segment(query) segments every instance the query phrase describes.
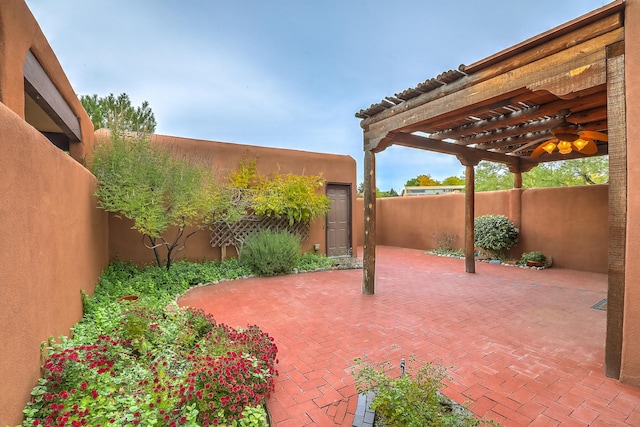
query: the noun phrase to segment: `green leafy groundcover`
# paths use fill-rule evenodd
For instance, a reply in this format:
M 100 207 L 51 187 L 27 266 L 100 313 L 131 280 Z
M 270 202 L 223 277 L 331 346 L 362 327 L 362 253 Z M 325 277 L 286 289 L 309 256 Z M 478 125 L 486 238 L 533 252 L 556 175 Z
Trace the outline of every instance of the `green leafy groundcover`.
M 221 263 L 178 263 L 170 270 L 154 267 L 140 269 L 125 263 L 111 264 L 102 275 L 93 297 L 83 296 L 85 316 L 74 328 L 72 339 L 63 338 L 61 343 L 44 347 L 43 376 L 33 390 L 31 401 L 26 405 L 24 426 L 132 426 L 139 425 L 150 426 L 267 426 L 266 415 L 263 404 L 274 387 L 277 348 L 271 337 L 255 326 L 239 329 L 216 323 L 214 319 L 200 310 L 178 307 L 174 297 L 193 285 L 226 278 L 241 277 L 248 274 L 234 259 Z M 117 302 L 117 298 L 127 294 L 140 295 L 140 300 L 133 302 Z

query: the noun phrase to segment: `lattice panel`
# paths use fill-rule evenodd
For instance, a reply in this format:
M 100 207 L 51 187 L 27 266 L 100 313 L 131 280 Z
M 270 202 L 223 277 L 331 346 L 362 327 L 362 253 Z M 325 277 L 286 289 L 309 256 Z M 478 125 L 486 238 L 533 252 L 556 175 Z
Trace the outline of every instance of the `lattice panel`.
M 212 247 L 234 246 L 238 250 L 241 248 L 247 236 L 261 230 L 270 229 L 276 231 L 287 230 L 300 236 L 302 241 L 308 241 L 310 237 L 310 224 L 295 222 L 292 227 L 287 218 L 279 218 L 251 215 L 253 216 L 244 216 L 240 221 L 232 223 L 220 222 L 216 222 L 211 225 L 210 242 Z

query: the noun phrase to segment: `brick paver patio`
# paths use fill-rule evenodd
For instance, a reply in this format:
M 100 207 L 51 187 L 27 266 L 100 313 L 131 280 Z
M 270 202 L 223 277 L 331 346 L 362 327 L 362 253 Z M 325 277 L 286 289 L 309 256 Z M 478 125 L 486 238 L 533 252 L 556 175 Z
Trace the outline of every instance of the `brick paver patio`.
M 362 270 L 345 270 L 302 274 L 271 278 L 250 278 L 191 289 L 179 303 L 201 308 L 214 315 L 217 321 L 234 326 L 256 324 L 274 337 L 279 349 L 279 376 L 276 381 L 276 390 L 268 402 L 273 424 L 279 427 L 326 426 L 351 426 L 357 401 L 350 370 L 354 359 L 365 354 L 373 361 L 390 360 L 396 362 L 413 354 L 451 366 L 447 373 L 452 377 L 442 393 L 459 402 L 468 401 L 471 411 L 509 426 L 640 426 L 640 391 L 603 376 L 604 345 L 606 312 L 590 308 L 606 297 L 607 275 L 552 268 L 540 271 L 478 263 L 476 275 L 465 274 L 462 260 L 425 255 L 422 251 L 390 247 L 378 247 L 376 261 L 376 295 L 361 295 Z

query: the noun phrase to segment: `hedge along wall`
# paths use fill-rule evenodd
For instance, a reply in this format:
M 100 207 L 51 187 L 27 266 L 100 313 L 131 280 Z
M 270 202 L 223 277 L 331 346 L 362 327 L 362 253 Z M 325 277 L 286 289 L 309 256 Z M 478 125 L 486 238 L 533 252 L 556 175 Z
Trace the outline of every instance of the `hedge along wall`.
M 496 214 L 508 216 L 520 229 L 520 243 L 511 250 L 510 256 L 517 259 L 523 252 L 539 251 L 552 256 L 556 267 L 603 273 L 607 273 L 608 247 L 608 185 L 587 186 L 535 189 L 526 189 L 476 193 L 475 215 Z M 459 235 L 455 247 L 462 249 L 464 242 L 464 194 L 444 194 L 431 196 L 383 198 L 377 199 L 377 244 L 428 250 L 438 248 L 433 233 L 446 233 Z M 363 216 L 363 199 L 357 199 L 357 218 L 355 222 L 358 245 L 362 245 L 364 225 Z
M 316 153 L 296 150 L 280 149 L 222 142 L 199 140 L 159 135 L 153 135 L 153 141 L 168 148 L 178 155 L 190 158 L 203 159 L 208 162 L 221 181 L 231 171 L 238 168 L 242 159 L 247 164 L 255 159 L 260 175 L 268 175 L 274 172 L 282 174 L 313 175 L 321 174 L 327 183 L 338 183 L 351 185 L 352 209 L 352 218 L 355 204 L 356 182 L 356 162 L 351 156 Z M 141 234 L 130 228 L 133 222 L 110 215 L 110 255 L 112 259 L 128 260 L 138 263 L 154 263 L 153 252 L 143 246 Z M 209 242 L 209 230 L 199 232 L 189 239 L 187 248 L 179 254 L 177 259 L 202 260 L 218 260 L 221 256 L 221 248 L 212 248 Z M 314 244 L 318 243 L 322 246 L 319 252 L 326 253 L 326 233 L 325 218 L 317 218 L 311 225 L 310 241 L 303 242 L 303 251 L 311 251 Z M 235 256 L 235 252 L 231 246 L 227 251 L 227 256 Z M 99 139 L 106 137 L 102 130 L 97 133 Z M 172 230 L 168 230 L 167 236 L 172 236 Z
M 2 306 L 0 313 L 0 341 L 2 350 L 0 360 L 0 425 L 18 425 L 22 419 L 22 410 L 40 375 L 40 344 L 51 336 L 69 335 L 69 330 L 82 316 L 80 289 L 92 294 L 99 275 L 108 262 L 108 219 L 105 213 L 97 208 L 94 196 L 95 178 L 88 170 L 52 144 L 36 130 L 0 102 L 0 214 L 2 229 L 2 238 L 0 246 L 0 299 Z

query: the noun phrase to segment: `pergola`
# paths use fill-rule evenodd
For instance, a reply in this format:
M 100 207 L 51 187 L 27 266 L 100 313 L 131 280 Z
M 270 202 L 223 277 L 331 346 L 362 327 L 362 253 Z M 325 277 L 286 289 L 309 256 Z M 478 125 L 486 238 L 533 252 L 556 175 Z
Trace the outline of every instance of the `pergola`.
M 358 112 L 364 134 L 364 208 L 365 230 L 363 249 L 363 294 L 373 294 L 375 285 L 376 205 L 376 176 L 375 155 L 393 144 L 454 155 L 466 168 L 465 223 L 465 268 L 467 273 L 475 273 L 473 224 L 474 216 L 474 167 L 482 160 L 504 163 L 514 175 L 514 187 L 521 188 L 521 173 L 528 171 L 540 163 L 584 157 L 577 149 L 567 154 L 555 153 L 532 156 L 534 149 L 553 136 L 553 129 L 569 122 L 581 130 L 608 133 L 608 141 L 596 140 L 596 155 L 609 155 L 609 273 L 605 374 L 619 379 L 622 342 L 622 323 L 625 283 L 626 183 L 626 136 L 624 34 L 624 1 L 618 0 L 590 13 L 473 64 L 448 71 Z

